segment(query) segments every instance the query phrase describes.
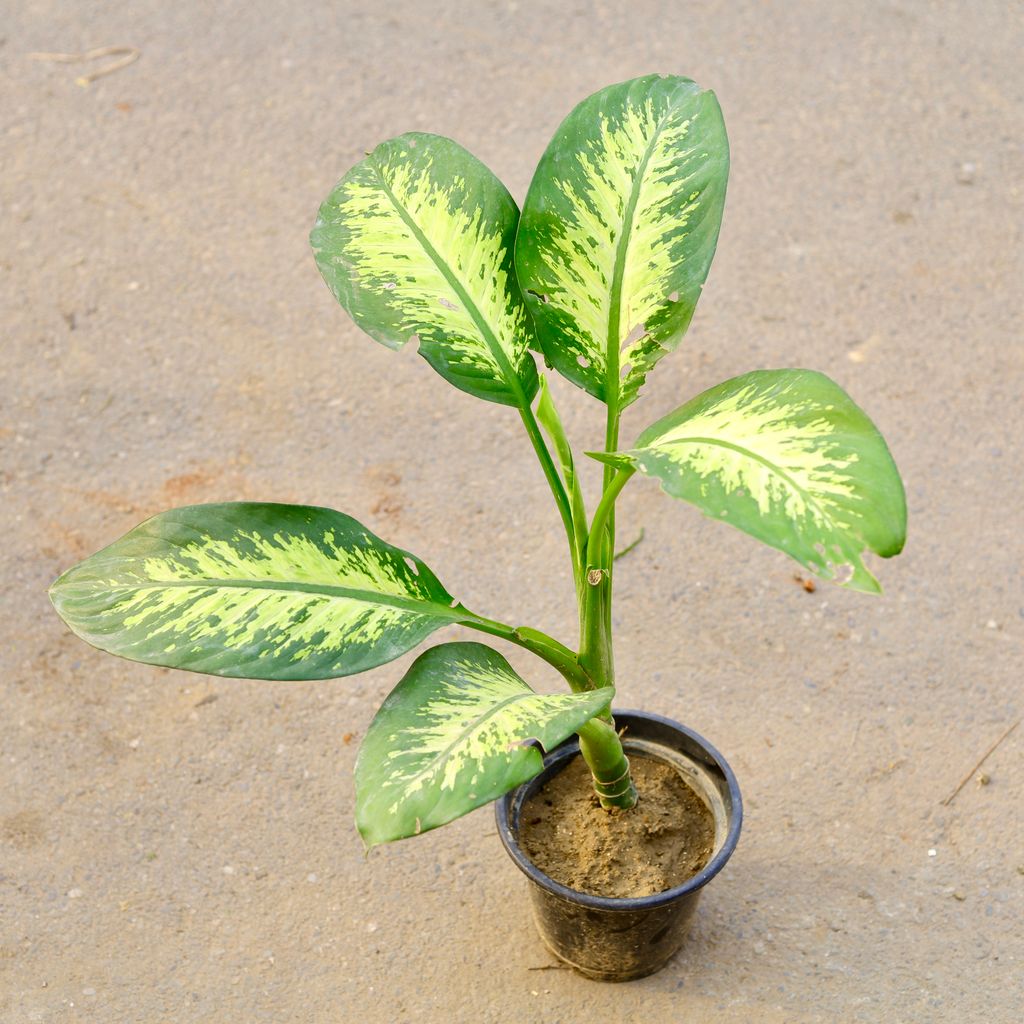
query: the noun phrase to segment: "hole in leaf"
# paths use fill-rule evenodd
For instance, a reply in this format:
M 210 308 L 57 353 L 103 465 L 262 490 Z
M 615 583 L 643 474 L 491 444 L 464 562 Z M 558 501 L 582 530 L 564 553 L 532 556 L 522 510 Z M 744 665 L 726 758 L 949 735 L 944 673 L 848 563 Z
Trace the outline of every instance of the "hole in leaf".
M 588 368 L 591 364 L 589 359 L 585 356 L 581 354 L 577 356 L 577 362 L 580 366 L 584 368 Z
M 419 570 L 418 566 L 414 560 L 410 556 L 405 556 L 404 560 L 411 572 L 415 575 L 419 576 Z
M 635 326 L 628 334 L 624 341 L 625 346 L 631 345 L 640 340 L 646 334 L 646 325 L 642 323 Z
M 439 304 L 448 309 L 453 310 L 457 310 L 457 306 L 449 300 L 443 297 L 439 298 Z
M 674 303 L 679 301 L 679 295 L 678 291 L 673 291 L 668 295 L 668 300 Z
M 526 293 L 538 299 L 543 303 L 546 304 L 550 301 L 548 295 L 540 293 L 532 289 L 526 289 Z
M 395 282 L 388 282 L 383 285 L 385 290 L 395 290 L 396 286 Z
M 854 569 L 851 564 L 845 563 L 836 568 L 835 577 L 835 581 L 841 585 L 850 581 L 853 577 L 854 573 Z

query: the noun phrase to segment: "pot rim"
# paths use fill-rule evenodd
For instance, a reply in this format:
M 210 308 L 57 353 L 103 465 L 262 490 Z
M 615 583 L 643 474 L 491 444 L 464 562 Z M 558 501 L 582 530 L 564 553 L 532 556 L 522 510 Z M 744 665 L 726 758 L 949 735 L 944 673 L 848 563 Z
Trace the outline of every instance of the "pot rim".
M 533 882 L 553 895 L 572 903 L 591 909 L 605 911 L 633 911 L 657 908 L 674 902 L 701 889 L 720 872 L 736 848 L 742 825 L 742 799 L 737 781 L 731 768 L 719 752 L 700 735 L 675 720 L 650 712 L 625 709 L 615 712 L 616 721 L 631 717 L 654 722 L 682 733 L 699 745 L 721 771 L 727 784 L 731 807 L 727 835 L 722 845 L 701 871 L 683 883 L 668 890 L 642 897 L 603 897 L 577 891 L 555 881 L 539 869 L 528 857 L 513 834 L 510 824 L 510 810 L 518 792 L 535 780 L 529 780 L 507 793 L 496 801 L 496 818 L 499 837 L 516 866 Z M 548 753 L 544 759 L 544 769 L 564 759 L 578 755 L 578 744 L 572 737 Z

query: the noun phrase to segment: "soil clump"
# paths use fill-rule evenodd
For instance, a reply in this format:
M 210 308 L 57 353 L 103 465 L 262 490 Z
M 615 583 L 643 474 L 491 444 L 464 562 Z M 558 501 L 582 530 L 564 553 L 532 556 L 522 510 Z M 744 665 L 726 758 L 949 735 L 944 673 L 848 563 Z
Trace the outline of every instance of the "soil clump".
M 590 773 L 580 757 L 546 783 L 524 806 L 520 817 L 519 842 L 534 864 L 554 880 L 577 891 L 600 896 L 624 898 L 652 895 L 679 885 L 699 872 L 713 855 L 714 819 L 708 807 L 670 764 L 637 755 L 629 759 L 639 798 L 637 805 L 629 811 L 604 811 L 593 791 Z

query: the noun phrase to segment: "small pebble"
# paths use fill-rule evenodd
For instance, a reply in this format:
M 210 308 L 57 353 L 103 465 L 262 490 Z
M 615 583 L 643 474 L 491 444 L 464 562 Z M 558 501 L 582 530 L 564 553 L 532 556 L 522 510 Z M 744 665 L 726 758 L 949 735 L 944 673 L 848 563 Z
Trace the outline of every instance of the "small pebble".
M 232 875 L 236 872 L 232 865 L 223 865 L 222 872 L 226 875 Z
M 95 988 L 87 987 L 82 990 L 82 994 L 88 997 L 95 996 L 96 992 Z
M 937 850 L 934 848 L 932 848 L 928 850 L 928 855 L 929 857 L 933 857 L 937 856 Z
M 974 183 L 977 168 L 973 162 L 965 162 L 961 164 L 956 177 L 957 182 L 963 185 L 970 185 Z
M 71 888 L 67 893 L 68 898 L 75 899 L 80 898 L 83 894 L 82 890 L 78 888 Z
M 966 900 L 966 895 L 959 891 L 954 891 L 952 894 L 954 899 L 962 902 Z
M 307 876 L 307 882 L 314 883 L 318 882 L 318 877 L 316 873 L 309 873 Z

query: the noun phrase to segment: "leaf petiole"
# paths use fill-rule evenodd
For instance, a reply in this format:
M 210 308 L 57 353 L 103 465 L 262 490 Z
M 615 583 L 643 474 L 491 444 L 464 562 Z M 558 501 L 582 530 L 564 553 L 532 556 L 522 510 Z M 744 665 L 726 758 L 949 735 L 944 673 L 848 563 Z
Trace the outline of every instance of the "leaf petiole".
M 587 568 L 608 569 L 606 562 L 611 560 L 605 557 L 609 546 L 604 543 L 606 527 L 608 526 L 618 495 L 628 481 L 636 472 L 635 468 L 626 466 L 615 470 L 605 488 L 592 520 L 587 548 Z
M 581 572 L 581 568 L 576 538 L 576 529 L 568 495 L 560 475 L 556 467 L 532 409 L 528 403 L 524 403 L 519 409 L 523 422 L 556 502 L 568 540 L 574 580 L 578 582 Z
M 466 617 L 459 620 L 461 625 L 504 639 L 529 651 L 554 667 L 566 680 L 573 692 L 582 692 L 598 688 L 582 666 L 578 662 L 578 656 L 575 652 L 543 632 L 526 626 L 516 627 L 477 615 L 460 606 Z

